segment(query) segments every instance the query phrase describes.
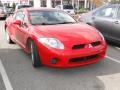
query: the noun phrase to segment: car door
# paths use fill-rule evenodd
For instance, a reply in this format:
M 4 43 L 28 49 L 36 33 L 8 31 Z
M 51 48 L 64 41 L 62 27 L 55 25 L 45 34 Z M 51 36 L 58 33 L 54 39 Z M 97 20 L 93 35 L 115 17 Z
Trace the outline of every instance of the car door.
M 16 42 L 17 40 L 16 30 L 18 26 L 15 24 L 13 23 L 18 19 L 19 15 L 20 12 L 18 11 L 19 12 L 15 12 L 13 16 L 9 19 L 8 26 L 10 34 L 13 40 Z
M 26 47 L 24 46 L 26 46 L 26 42 L 27 38 L 29 35 L 28 25 L 28 21 L 27 14 L 23 13 L 24 18 L 23 16 L 23 18 L 21 27 L 18 28 L 19 38 L 20 43 L 21 41 L 22 46 Z
M 116 17 L 113 22 L 114 31 L 113 29 L 112 33 L 113 39 L 120 41 L 120 6 L 118 6 Z
M 14 18 L 11 28 L 13 29 L 14 33 L 15 42 L 19 43 L 20 45 L 19 36 L 20 38 L 19 34 L 19 30 L 20 26 L 16 24 L 13 23 L 17 20 L 21 20 L 22 21 L 23 20 L 22 11 L 20 11 L 16 12 L 16 15 L 14 17 Z
M 106 7 L 95 13 L 97 14 L 93 17 L 92 18 L 94 22 L 95 27 L 102 33 L 103 33 L 104 36 L 108 38 L 111 38 L 112 36 L 112 31 L 114 30 L 113 26 L 113 22 L 115 18 L 115 12 L 117 9 L 117 7 L 115 6 L 108 6 L 110 7 Z
M 16 15 L 16 13 L 13 14 L 13 15 L 8 18 L 7 17 L 6 23 L 8 32 L 9 31 L 10 36 L 14 41 L 15 37 L 15 30 L 13 22 L 14 24 L 14 18 Z
M 26 40 L 28 36 L 28 29 L 27 20 L 27 16 L 24 12 L 20 12 L 22 13 L 19 13 L 19 18 L 22 22 L 22 25 L 16 27 L 16 28 L 15 32 L 17 41 L 24 49 L 26 45 Z

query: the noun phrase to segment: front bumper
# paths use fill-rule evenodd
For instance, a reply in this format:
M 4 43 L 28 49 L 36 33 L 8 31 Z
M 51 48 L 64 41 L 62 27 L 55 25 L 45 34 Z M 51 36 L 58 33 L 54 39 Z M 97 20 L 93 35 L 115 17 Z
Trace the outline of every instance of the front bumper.
M 88 49 L 72 50 L 67 51 L 63 50 L 59 50 L 55 49 L 47 48 L 46 47 L 39 44 L 38 46 L 38 50 L 40 55 L 41 61 L 43 64 L 44 65 L 53 67 L 66 68 L 71 67 L 75 67 L 85 65 L 94 63 L 99 61 L 103 59 L 106 53 L 106 47 L 107 49 L 106 45 L 102 45 L 98 46 L 95 48 Z M 56 59 L 56 63 L 52 63 L 53 58 L 55 61 Z

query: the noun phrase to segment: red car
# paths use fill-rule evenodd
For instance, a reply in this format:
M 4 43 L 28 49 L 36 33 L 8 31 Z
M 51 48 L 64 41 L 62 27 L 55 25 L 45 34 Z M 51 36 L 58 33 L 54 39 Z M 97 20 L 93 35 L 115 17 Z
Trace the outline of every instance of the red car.
M 63 11 L 55 9 L 43 8 L 36 8 L 38 9 L 32 8 L 25 8 L 27 9 L 22 9 L 17 11 L 14 15 L 7 18 L 5 22 L 5 28 L 7 40 L 10 43 L 14 43 L 12 42 L 19 44 L 25 51 L 31 55 L 32 62 L 34 67 L 38 67 L 43 65 L 55 67 L 59 67 L 63 68 L 72 67 L 90 64 L 97 62 L 103 59 L 105 55 L 106 51 L 106 43 L 101 33 L 97 30 L 94 28 L 88 25 L 76 22 L 74 19 Z

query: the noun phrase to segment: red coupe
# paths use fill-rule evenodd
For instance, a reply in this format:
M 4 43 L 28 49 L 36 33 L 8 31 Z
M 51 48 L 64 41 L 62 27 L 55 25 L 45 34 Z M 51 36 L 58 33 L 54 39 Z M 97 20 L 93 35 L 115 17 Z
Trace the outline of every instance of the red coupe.
M 81 23 L 79 23 L 73 19 L 73 18 L 63 11 L 55 9 L 43 8 L 25 8 L 27 9 L 22 9 L 15 12 L 13 16 L 8 17 L 5 22 L 5 28 L 7 40 L 10 43 L 14 43 L 12 42 L 19 44 L 26 52 L 30 54 L 33 66 L 38 67 L 43 65 L 55 67 L 59 67 L 63 68 L 72 67 L 90 64 L 97 62 L 103 59 L 105 55 L 106 51 L 106 43 L 103 36 L 102 35 L 99 31 L 92 27 L 88 25 Z

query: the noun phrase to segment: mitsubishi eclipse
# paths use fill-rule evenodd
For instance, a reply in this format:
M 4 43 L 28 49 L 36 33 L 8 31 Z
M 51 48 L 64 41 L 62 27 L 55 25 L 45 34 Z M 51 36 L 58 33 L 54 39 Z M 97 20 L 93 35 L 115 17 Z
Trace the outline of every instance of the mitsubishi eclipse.
M 73 18 L 63 11 L 55 9 L 45 8 L 24 8 L 26 9 L 21 9 L 17 11 L 11 16 L 6 19 L 5 24 L 6 40 L 7 38 L 8 43 L 16 43 L 22 47 L 29 55 L 30 53 L 32 63 L 34 67 L 39 67 L 43 65 L 54 67 L 64 68 L 73 67 L 91 64 L 99 61 L 103 59 L 106 53 L 106 43 L 103 36 L 102 35 L 99 31 L 92 27 L 86 24 L 80 23 L 79 23 L 73 19 Z

